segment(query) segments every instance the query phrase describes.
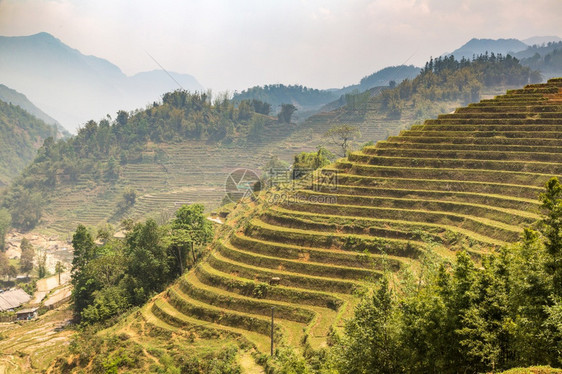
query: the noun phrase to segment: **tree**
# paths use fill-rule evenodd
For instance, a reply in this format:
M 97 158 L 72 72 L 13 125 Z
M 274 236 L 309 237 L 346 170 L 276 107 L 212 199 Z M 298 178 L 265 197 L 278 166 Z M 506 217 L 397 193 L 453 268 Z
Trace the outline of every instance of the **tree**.
M 9 273 L 9 268 L 10 266 L 9 261 L 5 253 L 0 251 L 0 277 L 4 277 L 8 275 Z
M 196 260 L 194 248 L 195 244 L 199 246 L 207 243 L 212 239 L 213 233 L 213 227 L 211 223 L 204 215 L 204 206 L 200 204 L 193 204 L 191 205 L 184 205 L 176 212 L 176 216 L 172 224 L 171 244 L 169 248 L 170 258 L 174 260 L 170 267 L 178 269 L 180 276 L 183 272 L 184 266 L 188 257 L 188 251 L 190 248 L 194 264 Z
M 39 256 L 38 265 L 38 276 L 40 279 L 46 277 L 48 272 L 47 270 L 46 261 L 46 254 L 44 254 Z
M 498 255 L 492 255 L 483 259 L 483 270 L 477 273 L 470 291 L 471 304 L 462 317 L 462 327 L 458 331 L 461 346 L 465 357 L 470 360 L 469 367 L 482 373 L 490 369 L 495 372 L 497 368 L 505 368 L 511 356 L 513 338 L 513 322 L 510 315 L 509 300 L 509 281 L 508 276 L 509 256 L 504 248 Z
M 388 280 L 384 278 L 376 290 L 371 294 L 366 296 L 356 308 L 354 317 L 345 324 L 345 336 L 336 347 L 336 360 L 338 369 L 342 373 L 393 373 L 400 372 L 399 344 L 398 335 L 399 331 L 396 319 L 396 309 L 393 302 L 393 295 L 390 290 Z
M 40 194 L 31 192 L 22 186 L 17 186 L 10 190 L 6 200 L 9 208 L 12 219 L 12 224 L 15 226 L 25 230 L 31 230 L 39 221 L 42 214 L 42 199 Z
M 61 273 L 65 271 L 66 269 L 64 265 L 59 261 L 57 261 L 55 268 L 55 272 L 58 276 L 58 280 L 59 286 L 61 283 Z
M 334 156 L 327 149 L 323 147 L 319 147 L 317 151 L 308 153 L 306 152 L 302 152 L 299 154 L 294 156 L 293 169 L 293 177 L 294 179 L 298 178 L 319 168 L 326 166 L 330 163 L 330 159 Z
M 4 251 L 5 249 L 5 237 L 11 225 L 12 221 L 12 219 L 9 211 L 5 208 L 0 208 L 0 251 Z
M 122 283 L 127 269 L 127 259 L 123 254 L 119 245 L 106 244 L 103 254 L 91 260 L 80 269 L 77 273 L 73 274 L 73 288 L 72 295 L 74 316 L 76 320 L 86 324 L 95 322 L 99 322 L 123 310 L 129 305 L 129 296 L 126 292 L 126 285 Z M 117 299 L 112 296 L 121 295 Z M 120 290 L 114 290 L 117 286 Z
M 95 258 L 96 251 L 96 247 L 93 240 L 92 236 L 84 225 L 80 224 L 77 229 L 73 236 L 72 243 L 74 251 L 73 255 L 72 270 L 72 275 L 73 277 L 80 272 L 81 269 L 90 261 Z
M 359 129 L 355 126 L 346 125 L 335 126 L 328 130 L 323 136 L 330 139 L 334 145 L 341 147 L 342 151 L 342 157 L 346 156 L 350 146 L 350 142 L 355 139 L 361 136 Z
M 137 193 L 134 189 L 128 188 L 123 192 L 123 200 L 125 204 L 127 207 L 132 206 L 136 203 Z
M 280 123 L 284 123 L 288 124 L 292 122 L 291 121 L 292 116 L 297 109 L 293 104 L 282 104 L 280 113 L 278 115 L 278 119 Z
M 253 99 L 252 98 L 251 103 L 255 112 L 260 114 L 269 115 L 269 114 L 271 110 L 271 104 L 259 100 Z
M 29 273 L 33 268 L 33 260 L 35 255 L 35 251 L 33 246 L 27 238 L 23 238 L 20 245 L 21 252 L 20 265 L 20 269 L 22 272 Z
M 127 258 L 127 269 L 124 281 L 133 305 L 139 305 L 146 301 L 154 292 L 161 292 L 172 278 L 170 271 L 169 262 L 166 244 L 164 238 L 164 229 L 158 226 L 153 219 L 148 219 L 145 224 L 139 223 L 135 225 L 132 231 L 126 237 L 125 255 Z
M 562 186 L 556 177 L 552 177 L 546 184 L 546 191 L 540 195 L 541 207 L 545 212 L 545 217 L 541 222 L 541 230 L 546 239 L 545 244 L 549 259 L 546 264 L 547 270 L 552 277 L 553 287 L 554 294 L 558 297 L 562 297 Z
M 262 138 L 262 134 L 265 127 L 265 118 L 264 118 L 260 116 L 254 116 L 251 120 L 249 124 L 247 138 L 248 136 L 248 140 L 256 142 L 260 141 Z
M 115 180 L 119 178 L 120 171 L 120 167 L 119 164 L 116 159 L 112 156 L 108 159 L 107 166 L 106 165 L 105 175 L 108 180 Z

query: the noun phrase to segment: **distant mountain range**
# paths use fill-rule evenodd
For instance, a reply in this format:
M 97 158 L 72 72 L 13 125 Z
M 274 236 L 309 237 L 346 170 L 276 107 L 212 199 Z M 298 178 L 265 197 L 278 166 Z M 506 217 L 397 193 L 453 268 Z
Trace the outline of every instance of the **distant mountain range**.
M 282 104 L 292 103 L 299 110 L 294 118 L 303 121 L 311 115 L 320 111 L 331 110 L 346 104 L 343 95 L 355 92 L 364 92 L 371 89 L 389 86 L 389 83 L 393 81 L 398 84 L 406 79 L 412 79 L 419 74 L 420 68 L 410 65 L 402 65 L 398 66 L 387 67 L 361 79 L 358 84 L 347 86 L 340 89 L 335 89 L 321 90 L 295 85 L 289 86 L 278 84 L 259 86 L 252 87 L 234 95 L 233 99 L 238 102 L 244 100 L 257 99 L 271 104 L 275 113 Z
M 141 73 L 131 77 L 126 76 L 117 66 L 106 60 L 93 56 L 87 56 L 68 46 L 48 33 L 41 33 L 29 36 L 0 37 L 0 82 L 26 95 L 30 100 L 69 130 L 74 130 L 90 119 L 98 120 L 107 114 L 114 115 L 116 111 L 121 109 L 130 110 L 145 106 L 149 102 L 160 100 L 162 94 L 179 88 L 195 91 L 204 89 L 193 76 L 185 74 L 169 73 L 159 70 Z
M 552 42 L 561 42 L 562 38 L 561 38 L 557 36 L 535 36 L 521 41 L 530 46 L 536 45 L 540 45 Z
M 518 56 L 520 54 L 534 46 L 542 46 L 543 44 L 561 42 L 562 38 L 555 36 L 536 36 L 521 41 L 521 40 L 511 38 L 509 39 L 480 39 L 474 38 L 459 48 L 450 53 L 446 53 L 442 56 L 447 56 L 452 55 L 459 60 L 464 57 L 470 60 L 474 56 L 492 52 L 496 54 L 500 53 L 503 55 L 509 54 L 520 57 L 529 57 L 524 55 Z
M 528 48 L 529 46 L 521 41 L 516 39 L 478 39 L 474 38 L 459 48 L 450 53 L 446 53 L 447 56 L 452 55 L 458 60 L 463 58 L 472 59 L 473 56 L 477 56 L 487 52 L 490 53 L 492 52 L 496 54 L 500 53 L 504 55 L 509 54 L 514 54 Z
M 47 33 L 41 33 L 29 36 L 0 37 L 0 82 L 26 95 L 40 110 L 24 108 L 47 123 L 58 122 L 70 131 L 74 131 L 91 119 L 98 120 L 108 114 L 112 116 L 119 110 L 131 110 L 141 108 L 152 102 L 161 100 L 161 94 L 181 88 L 191 91 L 200 91 L 204 88 L 191 75 L 155 70 L 128 77 L 115 65 L 106 60 L 93 56 L 86 56 Z M 388 67 L 365 77 L 357 84 L 329 90 L 319 90 L 298 86 L 270 85 L 253 87 L 234 95 L 235 101 L 254 98 L 269 102 L 275 110 L 283 103 L 292 103 L 299 109 L 297 116 L 302 120 L 321 109 L 326 104 L 342 101 L 341 96 L 356 91 L 362 92 L 378 87 L 387 86 L 391 80 L 398 83 L 407 78 L 413 78 L 420 72 L 418 67 L 405 65 Z M 489 52 L 513 55 L 521 59 L 524 64 L 547 67 L 548 73 L 544 74 L 545 78 L 562 74 L 562 66 L 557 67 L 556 59 L 547 58 L 548 66 L 543 62 L 546 55 L 559 47 L 557 43 L 562 39 L 556 36 L 538 36 L 523 40 L 511 39 L 473 39 L 447 55 L 453 54 L 457 59 L 468 58 Z M 542 60 L 537 63 L 537 52 Z M 534 61 L 524 61 L 534 56 Z

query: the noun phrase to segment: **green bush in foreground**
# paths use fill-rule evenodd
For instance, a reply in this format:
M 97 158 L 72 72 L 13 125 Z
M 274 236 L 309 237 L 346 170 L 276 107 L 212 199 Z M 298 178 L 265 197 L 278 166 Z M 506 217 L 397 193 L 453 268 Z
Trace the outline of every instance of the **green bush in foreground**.
M 198 259 L 199 247 L 207 243 L 212 238 L 212 225 L 203 215 L 204 207 L 198 203 L 188 206 L 182 206 L 170 224 L 160 226 L 152 219 L 131 226 L 125 240 L 110 238 L 101 246 L 96 245 L 92 236 L 84 226 L 79 225 L 73 237 L 74 256 L 72 269 L 73 303 L 75 318 L 84 324 L 88 324 L 102 322 L 122 313 L 132 306 L 141 305 L 153 295 L 160 292 L 188 267 L 193 265 Z

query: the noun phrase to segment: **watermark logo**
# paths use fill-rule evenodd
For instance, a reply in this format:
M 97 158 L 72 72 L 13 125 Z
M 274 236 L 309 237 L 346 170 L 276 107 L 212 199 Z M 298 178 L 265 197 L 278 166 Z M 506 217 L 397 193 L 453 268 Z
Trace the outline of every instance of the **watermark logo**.
M 225 189 L 226 197 L 232 202 L 236 202 L 243 198 L 250 198 L 255 199 L 261 190 L 262 188 L 262 183 L 257 173 L 252 170 L 244 168 L 240 168 L 230 172 L 225 181 Z
M 272 168 L 267 171 L 263 179 L 253 170 L 245 168 L 240 168 L 231 172 L 227 177 L 225 183 L 226 198 L 232 202 L 237 202 L 244 198 L 257 199 L 261 191 L 265 189 L 271 189 L 266 198 L 267 202 L 277 204 L 322 203 L 337 204 L 337 198 L 330 194 L 338 190 L 338 173 L 334 170 L 294 169 L 278 168 Z M 312 191 L 312 193 L 298 193 L 305 190 Z
M 337 191 L 339 182 L 337 170 L 320 170 L 319 172 L 315 172 L 311 179 L 311 189 L 314 191 L 326 191 L 333 192 Z

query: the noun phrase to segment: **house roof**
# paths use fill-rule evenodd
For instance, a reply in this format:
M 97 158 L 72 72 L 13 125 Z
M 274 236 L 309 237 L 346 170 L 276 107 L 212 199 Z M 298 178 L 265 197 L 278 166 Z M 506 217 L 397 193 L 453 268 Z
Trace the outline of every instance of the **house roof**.
M 28 308 L 17 311 L 17 315 L 32 313 L 36 312 L 39 309 L 36 307 L 34 308 Z
M 31 296 L 26 293 L 23 289 L 15 289 L 0 293 L 0 311 L 4 311 L 16 308 L 27 302 L 31 299 Z

